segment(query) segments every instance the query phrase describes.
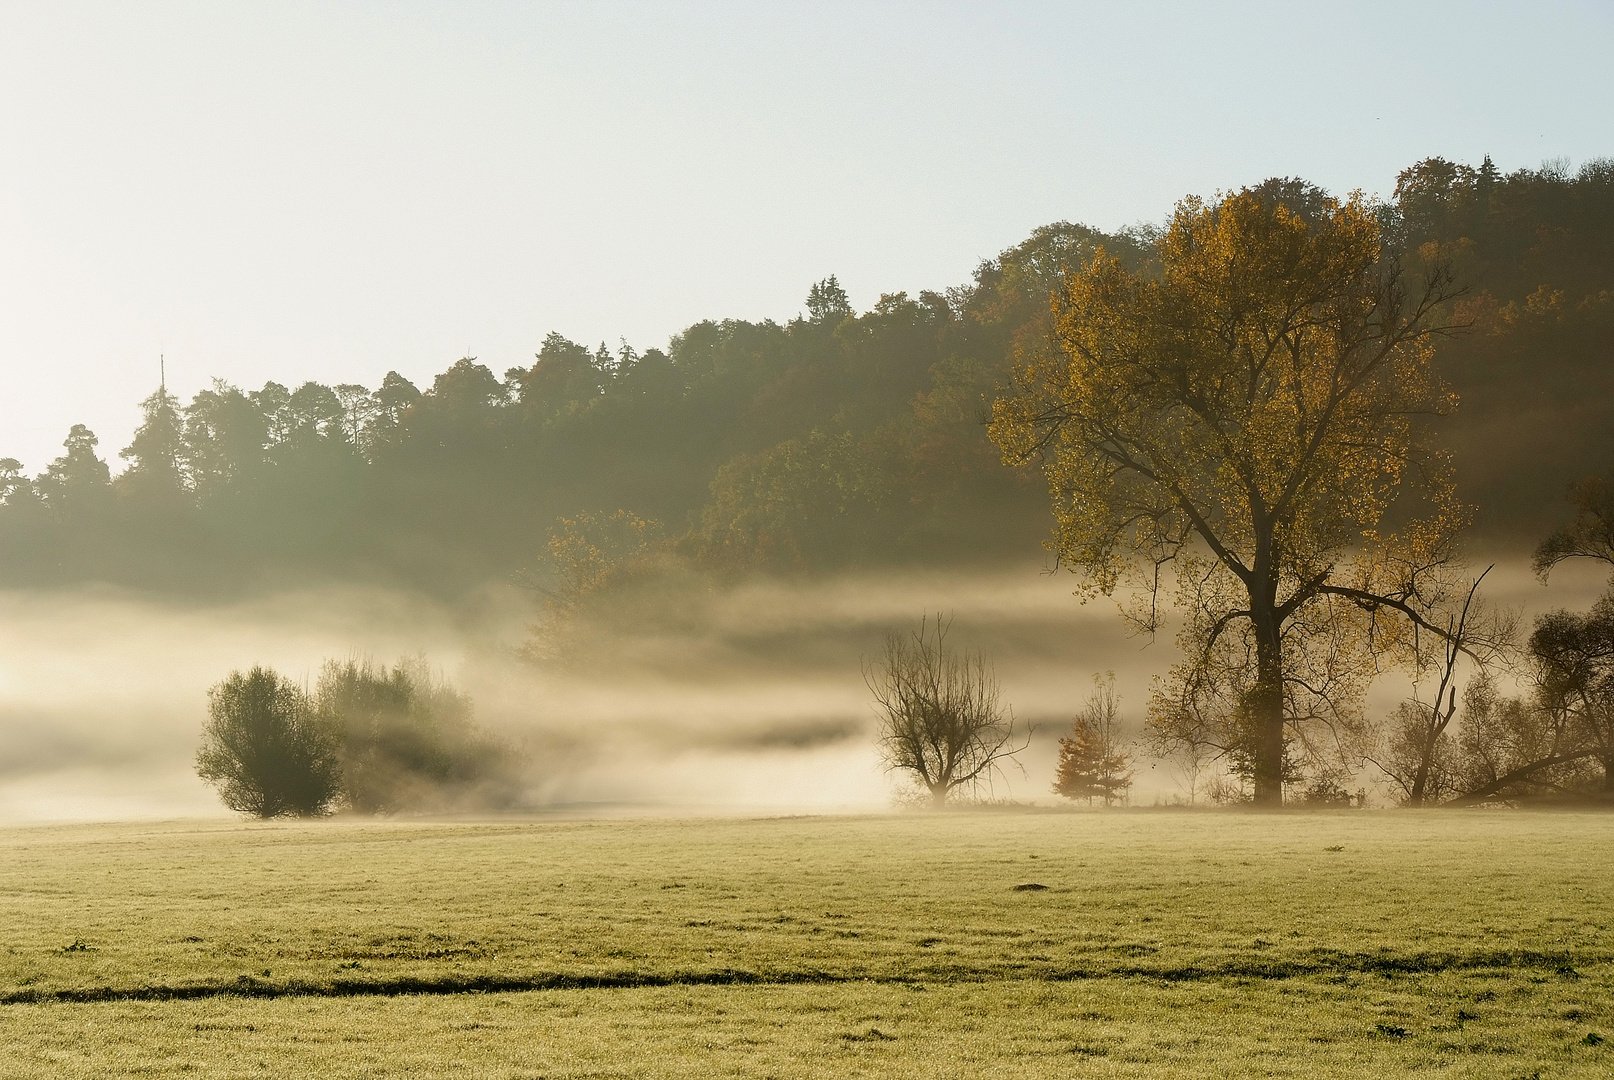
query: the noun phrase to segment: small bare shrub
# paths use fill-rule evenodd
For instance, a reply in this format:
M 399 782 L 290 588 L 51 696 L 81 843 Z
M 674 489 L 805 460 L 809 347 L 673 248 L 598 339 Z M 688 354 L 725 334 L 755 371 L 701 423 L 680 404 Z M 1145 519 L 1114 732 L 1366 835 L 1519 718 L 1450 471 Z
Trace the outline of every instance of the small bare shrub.
M 865 668 L 865 677 L 880 713 L 879 742 L 888 768 L 909 772 L 929 795 L 932 807 L 943 808 L 950 793 L 961 788 L 974 789 L 1027 744 L 1012 745 L 1015 735 L 1013 718 L 1000 703 L 1000 687 L 990 666 L 979 651 L 956 653 L 949 648 L 946 639 L 950 623 L 938 615 L 934 621 L 924 618 L 916 632 L 888 634 L 882 658 Z

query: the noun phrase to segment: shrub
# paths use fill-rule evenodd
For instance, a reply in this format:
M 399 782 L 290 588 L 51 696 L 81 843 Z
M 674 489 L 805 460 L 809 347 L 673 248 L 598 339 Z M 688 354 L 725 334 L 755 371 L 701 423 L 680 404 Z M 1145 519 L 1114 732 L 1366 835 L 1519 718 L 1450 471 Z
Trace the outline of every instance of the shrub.
M 327 725 L 339 734 L 345 800 L 352 809 L 366 813 L 435 808 L 473 801 L 484 803 L 502 798 L 510 751 L 474 726 L 470 698 L 434 676 L 423 656 L 402 660 L 389 669 L 367 659 L 326 662 L 316 689 L 317 709 Z
M 327 813 L 342 789 L 336 733 L 318 714 L 307 694 L 275 671 L 255 666 L 249 673 L 234 672 L 209 690 L 209 714 L 196 760 L 198 776 L 217 787 L 226 806 L 267 819 L 282 816 L 316 816 Z
M 938 616 L 934 622 L 925 619 L 911 634 L 888 634 L 884 656 L 864 669 L 880 715 L 879 742 L 888 769 L 907 771 L 928 794 L 933 807 L 941 809 L 954 789 L 974 789 L 1026 746 L 1025 741 L 1013 746 L 1014 720 L 1000 704 L 1000 688 L 994 673 L 979 650 L 958 654 L 949 648 L 946 638 L 950 623 Z

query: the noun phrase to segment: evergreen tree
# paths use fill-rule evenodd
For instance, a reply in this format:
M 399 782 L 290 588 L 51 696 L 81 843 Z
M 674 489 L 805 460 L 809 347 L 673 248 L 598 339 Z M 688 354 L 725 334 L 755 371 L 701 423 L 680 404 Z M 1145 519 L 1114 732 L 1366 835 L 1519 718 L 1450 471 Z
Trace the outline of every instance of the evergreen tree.
M 834 274 L 811 286 L 806 303 L 809 319 L 813 323 L 833 325 L 856 314 L 847 295 Z
M 1054 793 L 1073 800 L 1085 799 L 1090 806 L 1094 798 L 1101 798 L 1106 806 L 1123 799 L 1132 782 L 1129 754 L 1125 751 L 1119 728 L 1119 697 L 1115 692 L 1113 672 L 1095 677 L 1095 688 L 1073 720 L 1071 737 L 1061 738 Z
M 120 478 L 120 486 L 144 501 L 171 501 L 182 496 L 187 486 L 184 472 L 185 444 L 185 426 L 179 400 L 162 386 L 141 403 L 143 418 L 129 446 L 121 451 L 119 456 L 129 462 L 129 467 Z
M 1476 197 L 1480 218 L 1479 225 L 1483 229 L 1486 217 L 1490 211 L 1492 195 L 1495 190 L 1500 174 L 1488 153 L 1483 157 L 1483 162 L 1476 175 Z
M 38 481 L 38 487 L 48 503 L 58 509 L 86 506 L 100 500 L 109 488 L 111 480 L 109 466 L 94 452 L 99 440 L 84 424 L 74 424 L 64 442 L 65 453 L 51 462 Z

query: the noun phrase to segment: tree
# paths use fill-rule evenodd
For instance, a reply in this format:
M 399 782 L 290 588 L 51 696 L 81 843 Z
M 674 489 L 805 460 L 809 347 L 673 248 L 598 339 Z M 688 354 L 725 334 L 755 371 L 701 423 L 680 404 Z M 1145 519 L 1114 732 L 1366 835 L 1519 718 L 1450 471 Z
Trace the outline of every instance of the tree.
M 265 451 L 269 436 L 269 421 L 256 399 L 223 380 L 215 379 L 210 388 L 197 393 L 185 411 L 184 457 L 199 501 L 205 503 L 227 496 L 245 494 L 262 475 L 266 461 Z
M 184 420 L 178 399 L 162 386 L 141 403 L 143 421 L 136 430 L 130 445 L 119 454 L 130 465 L 118 482 L 138 497 L 160 504 L 172 503 L 184 497 L 186 486 L 184 467 L 185 449 Z
M 1534 699 L 1502 696 L 1488 677 L 1472 681 L 1464 691 L 1463 718 L 1459 734 L 1458 795 L 1447 805 L 1468 805 L 1563 793 L 1584 787 L 1584 764 L 1590 753 L 1578 740 L 1571 718 L 1564 710 L 1544 707 L 1539 695 Z
M 567 638 L 570 624 L 590 597 L 649 565 L 662 542 L 663 524 L 640 517 L 630 511 L 620 509 L 609 514 L 580 513 L 572 517 L 560 517 L 551 529 L 537 569 L 523 569 L 514 576 L 514 583 L 543 595 L 545 621 L 528 627 L 530 636 L 521 653 L 533 660 L 550 660 L 565 657 L 570 644 Z
M 832 326 L 856 314 L 847 295 L 834 274 L 816 283 L 811 288 L 806 302 L 810 322 Z
M 434 674 L 423 656 L 398 661 L 391 669 L 364 659 L 326 662 L 315 690 L 318 713 L 339 736 L 344 800 L 349 807 L 366 814 L 452 805 L 473 792 L 487 796 L 489 787 L 504 779 L 500 768 L 510 754 L 474 726 L 471 699 Z
M 99 438 L 83 424 L 74 424 L 64 442 L 64 454 L 52 461 L 37 482 L 38 489 L 52 507 L 59 509 L 92 505 L 100 501 L 110 489 L 110 471 L 105 461 L 95 453 Z
M 1570 501 L 1575 509 L 1575 518 L 1569 523 L 1556 530 L 1538 546 L 1533 558 L 1533 569 L 1545 585 L 1552 570 L 1560 563 L 1571 558 L 1588 558 L 1614 566 L 1614 475 L 1587 477 L 1574 486 L 1570 494 Z
M 1568 721 L 1579 749 L 1603 766 L 1602 790 L 1614 794 L 1614 584 L 1604 594 L 1584 616 L 1561 610 L 1538 618 L 1528 646 L 1536 664 L 1541 705 Z M 1614 566 L 1614 475 L 1583 479 L 1570 493 L 1576 511 L 1575 520 L 1552 533 L 1536 550 L 1533 567 L 1544 584 L 1555 565 L 1569 558 L 1588 558 Z
M 1069 275 L 1056 302 L 1051 348 L 1028 348 L 1017 369 L 1015 392 L 995 403 L 991 433 L 1010 465 L 1042 460 L 1053 503 L 1058 560 L 1084 576 L 1083 593 L 1112 594 L 1122 583 L 1139 589 L 1131 617 L 1147 633 L 1159 627 L 1162 588 L 1173 569 L 1188 624 L 1179 639 L 1186 657 L 1150 706 L 1152 732 L 1168 747 L 1196 739 L 1247 765 L 1258 804 L 1277 805 L 1301 757 L 1344 745 L 1360 728 L 1359 702 L 1382 651 L 1404 645 L 1408 623 L 1439 633 L 1423 612 L 1450 598 L 1453 540 L 1463 521 L 1442 456 L 1425 443 L 1415 417 L 1449 412 L 1455 402 L 1430 368 L 1431 340 L 1447 330 L 1437 314 L 1454 294 L 1442 263 L 1415 285 L 1383 250 L 1374 208 L 1356 195 L 1342 203 L 1314 191 L 1297 209 L 1284 181 L 1207 202 L 1187 198 L 1156 245 L 1157 265 L 1134 272 L 1103 252 Z M 1381 530 L 1391 502 L 1420 487 L 1427 513 L 1389 534 Z
M 209 690 L 209 716 L 195 763 L 199 777 L 217 787 L 226 806 L 267 819 L 282 816 L 317 816 L 326 813 L 341 791 L 337 733 L 319 715 L 307 694 L 273 670 L 255 666 L 249 673 L 235 672 Z
M 285 450 L 307 451 L 334 443 L 343 444 L 347 441 L 349 413 L 339 393 L 324 385 L 308 380 L 287 397 L 284 408 L 284 433 L 282 437 Z
M 1459 610 L 1445 614 L 1443 635 L 1415 635 L 1412 660 L 1415 682 L 1414 695 L 1400 703 L 1392 714 L 1382 747 L 1372 755 L 1372 761 L 1402 789 L 1404 803 L 1413 806 L 1434 805 L 1460 792 L 1462 780 L 1457 741 L 1451 726 L 1458 713 L 1459 666 L 1465 657 L 1476 662 L 1478 680 L 1488 681 L 1488 667 L 1511 653 L 1517 621 L 1513 613 L 1490 611 L 1478 596 L 1479 587 L 1490 567 L 1471 584 Z M 1427 700 L 1418 691 L 1431 674 L 1437 682 L 1432 697 Z
M 11 506 L 37 499 L 33 483 L 25 473 L 21 462 L 14 458 L 0 458 L 0 505 Z
M 423 396 L 415 385 L 396 371 L 389 371 L 374 396 L 376 410 L 371 422 L 374 429 L 372 443 L 395 443 L 403 436 L 406 415 L 419 406 Z
M 738 457 L 719 468 L 711 484 L 711 498 L 701 513 L 700 537 L 708 559 L 742 565 L 748 562 L 798 564 L 805 562 L 804 555 L 845 544 L 848 527 L 877 518 L 878 511 L 893 501 L 895 485 L 881 467 L 880 456 L 849 432 L 834 435 L 815 429 L 803 439 L 786 440 L 759 455 Z
M 374 423 L 379 411 L 377 399 L 366 387 L 356 384 L 337 384 L 333 391 L 343 411 L 342 434 L 346 441 L 362 453 L 368 455 L 373 445 Z
M 1587 614 L 1579 614 L 1561 610 L 1539 617 L 1528 644 L 1537 666 L 1540 701 L 1543 707 L 1566 718 L 1575 746 L 1602 766 L 1602 791 L 1614 796 L 1614 590 L 1604 594 Z
M 527 369 L 511 369 L 507 374 L 507 383 L 514 388 L 519 405 L 541 421 L 547 421 L 580 403 L 590 401 L 603 392 L 606 369 L 586 348 L 552 332 L 545 339 L 532 367 Z
M 1119 727 L 1119 702 L 1113 673 L 1095 677 L 1095 688 L 1073 720 L 1071 737 L 1061 738 L 1054 793 L 1073 800 L 1101 798 L 1106 806 L 1123 797 L 1132 784 L 1130 757 L 1124 750 Z
M 934 621 L 923 619 L 915 632 L 888 634 L 881 659 L 865 667 L 865 680 L 873 694 L 879 714 L 879 743 L 888 768 L 910 773 L 929 794 L 933 808 L 941 809 L 954 790 L 976 787 L 1027 745 L 1014 746 L 1014 721 L 1000 704 L 1000 688 L 993 671 L 980 651 L 954 652 L 946 641 L 951 622 L 938 615 Z

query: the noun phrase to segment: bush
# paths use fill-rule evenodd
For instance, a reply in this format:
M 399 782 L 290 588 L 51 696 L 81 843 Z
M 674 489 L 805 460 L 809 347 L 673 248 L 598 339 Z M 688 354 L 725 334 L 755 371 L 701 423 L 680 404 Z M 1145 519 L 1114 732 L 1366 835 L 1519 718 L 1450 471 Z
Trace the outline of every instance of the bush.
M 927 793 L 934 809 L 944 807 L 950 794 L 960 788 L 972 791 L 1024 748 L 1026 741 L 1014 746 L 1014 720 L 999 703 L 1000 689 L 994 673 L 980 652 L 954 653 L 945 640 L 951 623 L 938 616 L 933 623 L 927 618 L 910 634 L 889 633 L 883 658 L 865 667 L 865 678 L 880 714 L 879 743 L 888 769 L 907 771 Z
M 424 657 L 403 660 L 389 669 L 365 660 L 327 661 L 316 689 L 317 709 L 327 725 L 339 734 L 345 802 L 355 811 L 374 813 L 441 808 L 470 802 L 502 801 L 510 751 L 474 726 L 470 698 L 433 675 Z
M 198 776 L 217 787 L 226 806 L 267 819 L 282 816 L 317 816 L 327 813 L 342 790 L 336 731 L 320 717 L 306 693 L 269 668 L 255 667 L 248 673 L 235 672 L 209 690 L 209 715 L 196 761 Z

